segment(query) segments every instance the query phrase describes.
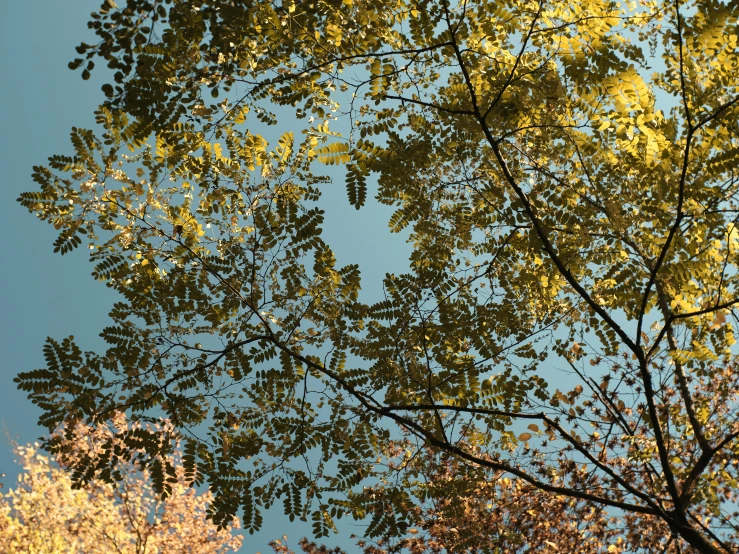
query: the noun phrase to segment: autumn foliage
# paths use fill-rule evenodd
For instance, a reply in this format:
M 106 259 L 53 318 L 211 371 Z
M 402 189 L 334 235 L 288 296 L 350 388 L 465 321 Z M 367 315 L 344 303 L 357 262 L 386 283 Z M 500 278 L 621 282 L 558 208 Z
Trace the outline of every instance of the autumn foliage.
M 134 463 L 149 470 L 156 493 L 166 493 L 181 477 L 167 458 L 175 441 L 182 441 L 185 480 L 203 478 L 213 495 L 213 519 L 226 525 L 237 512 L 249 533 L 261 528 L 266 510 L 280 504 L 287 519 L 309 521 L 316 537 L 327 536 L 344 516 L 364 521 L 370 540 L 405 540 L 422 548 L 579 549 L 733 554 L 737 551 L 739 472 L 739 397 L 736 331 L 739 311 L 739 3 L 726 0 L 249 0 L 106 1 L 89 21 L 94 43 L 82 43 L 71 66 L 88 79 L 97 62 L 111 69 L 93 130 L 73 128 L 70 151 L 33 170 L 38 189 L 21 194 L 20 204 L 58 231 L 54 248 L 63 255 L 85 244 L 94 277 L 118 293 L 98 351 L 83 351 L 73 337 L 46 340 L 44 367 L 22 372 L 15 381 L 42 410 L 41 422 L 48 427 L 102 424 L 120 410 L 141 425 L 166 415 L 172 427 L 123 433 L 119 448 L 88 452 L 69 461 L 74 481 L 114 480 L 118 465 Z M 365 259 L 349 224 L 334 238 L 322 232 L 327 217 L 381 205 L 392 212 L 369 231 L 410 249 L 406 267 L 368 284 Z M 57 456 L 69 451 L 77 438 L 66 434 L 43 445 Z M 339 180 L 347 189 L 345 205 L 327 201 L 323 194 Z
M 421 460 L 407 459 L 401 479 L 404 485 L 412 485 L 407 475 L 422 482 L 423 497 L 408 507 L 412 524 L 403 537 L 389 535 L 373 539 L 354 537 L 357 548 L 364 554 L 434 554 L 455 553 L 517 554 L 649 554 L 657 552 L 667 554 L 691 554 L 699 551 L 679 543 L 679 537 L 659 518 L 647 515 L 618 514 L 583 501 L 541 491 L 523 481 L 510 478 L 501 473 L 490 475 L 445 456 L 437 456 L 428 452 Z M 397 494 L 396 487 L 380 484 L 363 490 L 362 496 L 375 498 L 375 505 L 392 506 L 392 495 Z M 344 554 L 344 549 L 327 547 L 304 538 L 297 543 L 298 549 L 306 554 Z M 563 468 L 561 486 L 573 485 L 576 481 L 592 479 L 584 466 L 576 468 Z M 286 536 L 269 543 L 277 554 L 294 554 Z M 395 445 L 400 450 L 408 449 L 410 442 Z M 710 515 L 702 521 L 710 522 Z
M 37 445 L 17 446 L 15 452 L 23 469 L 16 486 L 0 497 L 0 551 L 6 554 L 196 554 L 224 554 L 238 551 L 242 538 L 232 533 L 240 528 L 236 519 L 224 529 L 218 529 L 206 517 L 213 496 L 207 492 L 199 494 L 189 486 L 175 455 L 169 460 L 175 467 L 180 480 L 173 484 L 170 495 L 163 500 L 154 492 L 148 472 L 129 465 L 120 467 L 119 480 L 115 485 L 93 479 L 77 489 L 66 469 L 74 458 L 91 449 L 98 448 L 108 440 L 131 428 L 122 413 L 111 419 L 112 428 L 101 426 L 91 428 L 80 424 L 73 430 L 76 437 L 75 449 L 63 456 L 50 457 L 40 452 Z

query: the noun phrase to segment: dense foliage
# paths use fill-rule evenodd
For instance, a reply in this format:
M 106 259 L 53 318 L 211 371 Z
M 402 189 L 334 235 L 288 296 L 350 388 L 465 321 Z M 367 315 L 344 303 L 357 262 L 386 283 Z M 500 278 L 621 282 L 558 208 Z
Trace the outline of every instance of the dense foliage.
M 523 486 L 635 520 L 649 518 L 665 530 L 655 549 L 736 552 L 739 434 L 734 310 L 737 300 L 739 101 L 738 6 L 718 0 L 433 1 L 397 0 L 230 1 L 226 0 L 129 0 L 120 8 L 108 0 L 89 22 L 98 42 L 80 45 L 73 66 L 86 78 L 100 59 L 115 73 L 97 113 L 98 130 L 72 130 L 73 156 L 56 156 L 33 173 L 41 189 L 21 195 L 21 204 L 58 229 L 61 254 L 88 243 L 95 276 L 122 295 L 102 333 L 109 350 L 83 353 L 72 338 L 46 343 L 47 368 L 21 373 L 17 383 L 44 410 L 43 425 L 100 422 L 122 409 L 138 422 L 166 414 L 176 428 L 170 433 L 128 433 L 114 456 L 108 448 L 75 464 L 76 478 L 114 477 L 114 464 L 143 448 L 159 489 L 167 493 L 172 468 L 157 462 L 179 432 L 185 439 L 184 471 L 203 476 L 213 490 L 216 522 L 224 522 L 239 511 L 248 530 L 260 527 L 263 508 L 282 501 L 288 517 L 312 520 L 316 535 L 327 534 L 340 516 L 370 517 L 369 536 L 400 536 L 415 522 L 413 508 L 431 493 L 408 465 L 430 449 L 473 469 L 479 484 L 501 473 Z M 362 207 L 371 188 L 377 202 L 395 207 L 389 229 L 406 232 L 413 249 L 407 273 L 385 277 L 382 300 L 362 296 L 359 265 L 341 265 L 321 235 L 323 187 L 344 174 L 350 205 Z M 417 441 L 398 451 L 401 431 Z
M 91 449 L 99 448 L 108 441 L 117 442 L 117 434 L 137 427 L 128 425 L 124 416 L 119 413 L 112 418 L 113 430 L 102 425 L 93 428 L 79 424 L 74 429 L 74 449 L 51 459 L 38 451 L 38 445 L 17 446 L 15 450 L 23 469 L 16 486 L 0 496 L 0 550 L 6 554 L 107 554 L 113 552 L 120 554 L 224 554 L 238 551 L 243 537 L 231 535 L 238 526 L 238 519 L 219 531 L 207 518 L 208 506 L 213 497 L 207 492 L 200 494 L 186 485 L 181 465 L 175 455 L 167 460 L 175 469 L 178 479 L 172 485 L 172 493 L 163 502 L 154 491 L 147 470 L 142 471 L 131 464 L 123 464 L 118 468 L 121 479 L 117 487 L 101 481 L 91 481 L 81 488 L 73 488 L 72 480 L 64 468 L 72 464 Z
M 453 458 L 427 451 L 408 463 L 413 469 L 402 475 L 412 474 L 415 479 L 421 478 L 426 485 L 425 496 L 410 508 L 417 526 L 409 529 L 405 536 L 382 536 L 372 540 L 353 536 L 362 554 L 443 554 L 447 552 L 465 552 L 485 554 L 551 554 L 558 553 L 601 554 L 622 552 L 648 554 L 675 550 L 675 537 L 660 518 L 645 514 L 615 514 L 606 508 L 576 498 L 544 492 L 523 480 L 510 478 L 501 473 L 482 473 L 473 466 L 466 465 Z M 344 549 L 332 549 L 303 538 L 297 545 L 304 554 L 345 554 Z M 269 544 L 277 554 L 295 554 L 286 536 Z M 390 492 L 384 485 L 374 485 L 370 493 L 380 499 Z M 404 484 L 414 486 L 407 479 Z

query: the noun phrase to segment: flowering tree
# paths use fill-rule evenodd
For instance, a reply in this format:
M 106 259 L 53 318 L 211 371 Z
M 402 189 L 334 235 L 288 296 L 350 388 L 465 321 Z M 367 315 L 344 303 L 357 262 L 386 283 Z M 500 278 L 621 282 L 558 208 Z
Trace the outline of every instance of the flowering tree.
M 221 554 L 238 551 L 242 538 L 231 533 L 240 527 L 237 519 L 221 530 L 205 517 L 213 496 L 208 492 L 199 495 L 188 484 L 182 467 L 175 454 L 166 461 L 174 466 L 179 479 L 170 484 L 170 494 L 164 501 L 154 491 L 147 470 L 140 471 L 132 465 L 120 466 L 117 485 L 91 480 L 80 488 L 74 488 L 71 476 L 64 468 L 91 449 L 99 449 L 107 442 L 116 443 L 118 434 L 132 430 L 121 413 L 112 418 L 113 429 L 104 426 L 88 427 L 80 424 L 71 431 L 76 438 L 75 449 L 51 458 L 39 452 L 37 445 L 15 447 L 24 470 L 16 487 L 0 497 L 0 551 L 9 554 L 54 554 L 62 552 L 73 554 L 108 554 L 114 552 L 121 554 Z

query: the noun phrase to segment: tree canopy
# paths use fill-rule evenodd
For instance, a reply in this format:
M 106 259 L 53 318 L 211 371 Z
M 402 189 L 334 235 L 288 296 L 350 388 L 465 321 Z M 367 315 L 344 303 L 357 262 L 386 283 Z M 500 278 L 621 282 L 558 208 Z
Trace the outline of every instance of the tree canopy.
M 577 498 L 544 492 L 522 479 L 510 479 L 501 472 L 479 476 L 477 468 L 428 450 L 410 462 L 413 470 L 402 475 L 414 475 L 403 483 L 412 487 L 411 480 L 421 478 L 427 484 L 422 498 L 411 507 L 416 526 L 408 529 L 404 536 L 383 536 L 373 539 L 353 536 L 362 554 L 442 554 L 452 552 L 465 552 L 485 554 L 550 554 L 557 553 L 602 554 L 611 552 L 650 553 L 665 551 L 665 537 L 672 536 L 663 520 L 643 514 L 615 514 L 609 509 Z M 304 538 L 297 543 L 303 554 L 345 554 L 352 550 L 331 549 Z M 286 537 L 269 543 L 276 554 L 294 554 Z M 388 495 L 385 484 L 372 486 L 371 494 L 381 497 Z
M 115 464 L 136 452 L 140 463 L 150 465 L 158 490 L 167 495 L 174 469 L 158 461 L 178 436 L 184 441 L 184 471 L 213 490 L 215 522 L 225 522 L 238 511 L 247 530 L 260 528 L 263 509 L 281 501 L 288 517 L 312 520 L 316 536 L 326 535 L 341 516 L 370 517 L 368 536 L 400 536 L 414 523 L 414 507 L 431 493 L 415 466 L 433 453 L 449 457 L 480 484 L 501 475 L 537 490 L 665 530 L 654 549 L 709 553 L 736 552 L 739 433 L 735 337 L 737 292 L 739 119 L 738 5 L 717 0 L 577 0 L 573 2 L 524 0 L 316 0 L 310 1 L 128 0 L 120 7 L 108 0 L 89 22 L 98 42 L 80 45 L 71 67 L 87 78 L 98 61 L 114 73 L 97 112 L 97 130 L 72 129 L 73 155 L 56 155 L 33 172 L 40 189 L 20 196 L 21 205 L 59 230 L 55 248 L 63 254 L 84 243 L 89 247 L 94 277 L 121 294 L 101 334 L 109 348 L 83 353 L 72 338 L 47 340 L 45 368 L 20 373 L 17 383 L 43 411 L 43 425 L 102 422 L 121 409 L 142 423 L 167 415 L 174 429 L 124 433 L 121 447 L 92 452 L 75 462 L 76 479 L 115 478 Z M 394 207 L 389 230 L 405 231 L 412 249 L 407 272 L 385 276 L 381 300 L 362 294 L 361 264 L 340 265 L 322 234 L 325 186 L 345 178 L 349 209 L 374 202 Z M 64 439 L 46 444 L 54 453 L 66 447 Z
M 74 489 L 72 480 L 65 470 L 80 455 L 109 441 L 117 442 L 116 434 L 131 429 L 123 413 L 111 417 L 113 430 L 103 425 L 92 427 L 80 423 L 74 429 L 74 449 L 58 454 L 52 459 L 38 452 L 38 444 L 14 447 L 23 469 L 16 486 L 0 497 L 0 547 L 5 554 L 109 554 L 191 554 L 195 552 L 206 554 L 224 554 L 238 551 L 243 537 L 231 535 L 239 527 L 238 520 L 231 521 L 224 529 L 217 529 L 207 517 L 208 505 L 212 498 L 208 492 L 200 494 L 186 485 L 181 464 L 177 456 L 168 457 L 167 462 L 173 465 L 178 478 L 173 484 L 173 491 L 163 502 L 154 491 L 147 471 L 138 469 L 134 464 L 122 464 L 118 468 L 120 479 L 116 487 L 99 480 L 88 482 L 83 488 Z

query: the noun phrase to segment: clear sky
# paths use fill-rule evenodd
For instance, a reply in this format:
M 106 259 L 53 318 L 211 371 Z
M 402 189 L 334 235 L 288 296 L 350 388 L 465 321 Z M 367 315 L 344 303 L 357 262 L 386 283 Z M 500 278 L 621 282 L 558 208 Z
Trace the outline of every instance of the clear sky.
M 95 41 L 86 26 L 89 13 L 100 6 L 100 0 L 29 0 L 4 3 L 0 27 L 0 159 L 4 168 L 0 204 L 0 269 L 0 349 L 3 353 L 0 374 L 0 421 L 20 443 L 32 442 L 45 432 L 35 424 L 39 413 L 12 381 L 17 372 L 44 366 L 41 346 L 48 335 L 59 339 L 73 334 L 84 349 L 94 349 L 103 345 L 97 335 L 106 324 L 108 311 L 116 295 L 91 278 L 86 248 L 63 257 L 53 253 L 54 229 L 37 221 L 15 201 L 21 192 L 38 189 L 31 178 L 32 166 L 44 164 L 49 155 L 72 153 L 68 138 L 71 127 L 93 127 L 93 111 L 103 96 L 100 89 L 105 73 L 95 70 L 91 81 L 82 81 L 78 73 L 67 70 L 67 64 L 75 55 L 74 47 L 81 41 Z M 374 297 L 386 272 L 403 272 L 408 251 L 400 237 L 390 237 L 385 229 L 389 212 L 371 201 L 359 213 L 349 206 L 341 178 L 326 193 L 326 236 L 340 264 L 361 263 L 364 281 Z M 279 508 L 266 515 L 264 531 L 246 538 L 242 552 L 270 551 L 266 542 L 287 533 L 293 545 L 311 530 L 307 524 L 290 523 Z M 5 472 L 4 485 L 12 488 L 19 471 L 8 445 L 0 442 L 0 471 Z M 352 550 L 351 532 L 361 534 L 361 528 L 346 522 L 340 535 L 326 542 Z
M 67 69 L 66 64 L 75 55 L 74 47 L 87 32 L 85 17 L 100 3 L 95 0 L 77 0 L 73 2 L 57 2 L 49 0 L 5 3 L 0 24 L 0 113 L 2 173 L 0 231 L 4 239 L 0 241 L 2 292 L 0 296 L 0 348 L 3 354 L 0 378 L 0 417 L 8 430 L 22 442 L 34 441 L 43 431 L 35 425 L 38 412 L 15 387 L 13 379 L 17 372 L 43 366 L 42 346 L 46 336 L 64 337 L 73 334 L 83 338 L 86 345 L 96 345 L 95 327 L 102 323 L 114 296 L 103 286 L 96 286 L 92 280 L 84 250 L 62 257 L 53 253 L 54 228 L 38 222 L 15 201 L 21 192 L 36 189 L 31 177 L 33 165 L 42 164 L 52 154 L 69 151 L 69 133 L 71 126 L 92 126 L 94 106 L 101 96 L 100 83 L 84 82 Z M 17 472 L 7 447 L 0 444 L 0 466 L 8 475 L 5 482 L 12 483 Z

